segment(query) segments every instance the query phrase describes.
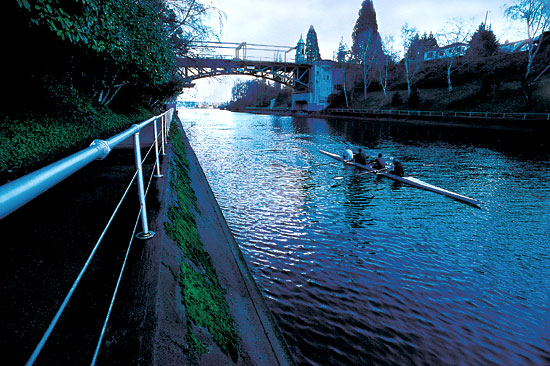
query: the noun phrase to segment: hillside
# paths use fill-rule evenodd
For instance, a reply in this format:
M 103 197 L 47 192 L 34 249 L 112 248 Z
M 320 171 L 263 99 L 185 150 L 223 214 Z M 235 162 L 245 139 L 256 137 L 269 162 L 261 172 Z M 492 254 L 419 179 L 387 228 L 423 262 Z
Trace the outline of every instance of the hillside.
M 387 96 L 385 96 L 378 80 L 373 80 L 368 89 L 367 98 L 364 97 L 362 80 L 356 76 L 352 81 L 353 86 L 349 93 L 350 107 L 355 108 L 390 109 L 413 109 L 443 111 L 518 112 L 538 112 L 547 113 L 550 109 L 550 74 L 547 70 L 550 60 L 550 42 L 545 42 L 533 63 L 530 75 L 526 82 L 524 76 L 527 65 L 527 52 L 509 53 L 502 52 L 489 57 L 457 57 L 453 62 L 451 74 L 452 92 L 448 90 L 447 74 L 448 60 L 444 59 L 424 62 L 410 62 L 411 85 L 412 93 L 418 93 L 409 101 L 403 61 L 389 69 Z M 345 106 L 345 99 L 339 95 L 335 100 L 334 106 Z M 396 92 L 400 98 L 395 97 Z M 529 95 L 530 101 L 525 97 Z
M 407 87 L 390 91 L 386 97 L 381 90 L 368 91 L 366 101 L 361 94 L 356 96 L 350 104 L 350 108 L 387 109 L 402 110 L 410 109 L 432 111 L 460 111 L 483 112 L 525 112 L 546 113 L 550 112 L 550 74 L 538 80 L 532 87 L 532 105 L 528 104 L 525 98 L 519 81 L 507 81 L 500 83 L 499 89 L 490 95 L 484 95 L 480 92 L 482 81 L 473 81 L 459 85 L 453 88 L 453 93 L 449 94 L 447 88 L 417 88 L 419 102 L 417 106 L 410 106 L 407 102 Z M 392 99 L 397 92 L 400 102 L 392 104 Z

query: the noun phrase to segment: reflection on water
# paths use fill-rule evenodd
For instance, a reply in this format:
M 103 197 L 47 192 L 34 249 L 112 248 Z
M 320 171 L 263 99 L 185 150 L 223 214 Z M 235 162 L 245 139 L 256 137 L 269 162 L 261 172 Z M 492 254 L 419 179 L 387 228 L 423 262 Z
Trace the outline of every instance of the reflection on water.
M 239 114 L 221 111 L 179 110 L 186 131 L 253 274 L 299 365 L 403 365 L 407 364 L 484 365 L 550 364 L 550 245 L 546 238 L 550 230 L 550 162 L 542 137 L 530 137 L 532 144 L 522 144 L 520 134 L 442 129 L 353 120 L 331 120 Z M 387 158 L 397 157 L 404 162 L 407 173 L 438 186 L 484 201 L 480 210 L 445 197 L 369 175 L 344 166 L 317 152 L 321 149 L 340 153 L 349 141 L 372 156 L 381 151 Z

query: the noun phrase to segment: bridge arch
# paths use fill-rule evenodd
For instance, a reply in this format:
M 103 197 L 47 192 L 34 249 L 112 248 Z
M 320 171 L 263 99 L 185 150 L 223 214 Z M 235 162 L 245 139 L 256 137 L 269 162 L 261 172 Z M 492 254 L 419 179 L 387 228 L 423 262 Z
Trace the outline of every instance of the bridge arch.
M 251 76 L 269 80 L 283 84 L 297 91 L 307 91 L 309 87 L 311 64 L 300 64 L 288 62 L 262 61 L 216 58 L 185 58 L 178 58 L 177 62 L 185 82 L 188 87 L 194 87 L 193 80 L 209 77 L 227 75 L 236 75 Z

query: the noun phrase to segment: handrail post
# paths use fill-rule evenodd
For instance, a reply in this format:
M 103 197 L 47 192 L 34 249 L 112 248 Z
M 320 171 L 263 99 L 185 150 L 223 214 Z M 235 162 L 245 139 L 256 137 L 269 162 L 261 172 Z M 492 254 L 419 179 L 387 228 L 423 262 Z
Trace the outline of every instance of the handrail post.
M 166 155 L 165 150 L 165 128 L 164 124 L 165 116 L 164 114 L 161 118 L 162 118 L 161 128 L 162 144 L 162 151 L 161 155 L 164 156 Z
M 155 234 L 154 232 L 149 230 L 147 221 L 145 197 L 143 180 L 143 176 L 141 158 L 140 133 L 138 130 L 134 135 L 134 143 L 135 157 L 137 172 L 138 192 L 141 211 L 142 231 L 135 236 L 140 239 L 148 239 L 152 238 Z
M 160 172 L 160 164 L 159 155 L 158 138 L 157 119 L 155 119 L 154 123 L 153 121 L 154 129 L 155 146 L 156 166 L 156 171 L 157 171 L 154 177 L 157 178 L 163 177 L 163 176 Z
M 165 144 L 169 143 L 168 142 L 169 126 L 170 115 L 171 117 L 170 111 L 167 111 L 165 115 L 164 123 L 165 129 Z
M 166 122 L 166 143 L 168 142 L 168 138 L 170 130 L 170 127 L 174 112 L 174 110 L 175 109 L 171 108 L 168 115 L 169 117 L 167 121 Z

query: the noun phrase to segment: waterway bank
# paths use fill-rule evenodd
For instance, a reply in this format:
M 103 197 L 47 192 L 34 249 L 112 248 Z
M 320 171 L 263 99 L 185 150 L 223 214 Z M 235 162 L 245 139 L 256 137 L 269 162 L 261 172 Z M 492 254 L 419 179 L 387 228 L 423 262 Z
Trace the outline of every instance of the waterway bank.
M 159 287 L 159 328 L 156 339 L 155 364 L 161 365 L 194 362 L 203 365 L 222 365 L 226 364 L 253 365 L 292 365 L 293 362 L 286 345 L 256 284 L 229 229 L 197 159 L 184 133 L 183 137 L 184 152 L 188 166 L 189 186 L 196 196 L 196 204 L 192 210 L 197 231 L 198 237 L 214 268 L 231 315 L 238 338 L 238 357 L 232 359 L 231 355 L 217 347 L 216 334 L 209 334 L 204 327 L 211 328 L 202 324 L 193 324 L 189 327 L 183 325 L 190 323 L 189 315 L 191 310 L 181 306 L 185 299 L 185 288 L 190 285 L 182 280 L 178 274 L 184 262 L 190 260 L 189 255 L 171 238 L 166 237 L 162 242 L 162 254 Z M 188 352 L 191 348 L 188 335 L 189 330 L 207 348 L 200 352 Z M 209 292 L 210 286 L 195 289 L 204 297 L 204 291 Z M 171 145 L 169 154 L 181 154 L 183 151 L 174 151 Z M 171 192 L 168 196 L 180 196 L 183 192 Z M 187 344 L 187 352 L 182 352 L 181 344 Z M 199 317 L 210 318 L 211 314 L 199 314 Z M 221 322 L 226 320 L 212 318 L 212 322 Z M 165 213 L 164 222 L 169 220 Z M 204 309 L 207 313 L 212 309 Z
M 383 111 L 352 109 L 329 109 L 319 112 L 293 112 L 289 109 L 275 109 L 255 107 L 248 107 L 243 113 L 285 116 L 303 116 L 321 118 L 342 118 L 362 120 L 378 120 L 390 122 L 401 122 L 416 125 L 422 125 L 445 126 L 462 128 L 528 131 L 534 132 L 539 131 L 550 132 L 550 114 L 546 115 L 538 114 L 534 116 L 527 113 L 508 113 L 501 116 L 497 117 L 495 113 L 465 112 L 394 111 L 383 110 Z

